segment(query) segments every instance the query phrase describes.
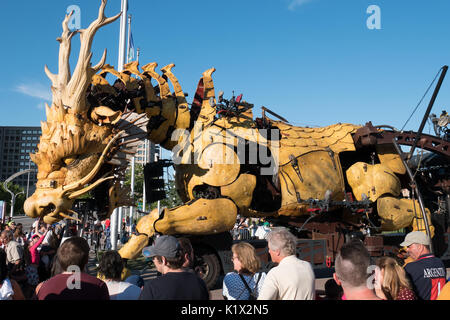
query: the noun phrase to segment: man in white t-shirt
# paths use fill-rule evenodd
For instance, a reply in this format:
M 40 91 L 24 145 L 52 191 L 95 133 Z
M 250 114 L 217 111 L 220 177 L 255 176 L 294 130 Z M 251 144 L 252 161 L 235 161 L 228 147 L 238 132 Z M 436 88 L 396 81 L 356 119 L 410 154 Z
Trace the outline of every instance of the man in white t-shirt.
M 267 275 L 264 282 L 257 300 L 314 300 L 315 296 L 315 276 L 310 263 L 306 261 L 301 260 L 296 257 L 296 252 L 297 238 L 285 228 L 274 228 L 267 236 L 269 253 L 273 262 L 278 263 L 278 265 L 270 270 Z

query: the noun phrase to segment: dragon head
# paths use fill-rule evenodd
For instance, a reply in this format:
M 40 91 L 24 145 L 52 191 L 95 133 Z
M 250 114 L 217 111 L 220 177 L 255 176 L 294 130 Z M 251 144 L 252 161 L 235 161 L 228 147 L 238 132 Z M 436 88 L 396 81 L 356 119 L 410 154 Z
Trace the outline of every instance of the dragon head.
M 29 155 L 38 167 L 36 190 L 24 203 L 24 212 L 31 217 L 41 217 L 47 223 L 53 223 L 65 218 L 71 218 L 73 204 L 76 198 L 88 192 L 94 197 L 97 205 L 97 214 L 101 219 L 109 216 L 116 207 L 133 204 L 127 196 L 128 191 L 122 184 L 128 161 L 136 151 L 137 146 L 144 137 L 171 151 L 181 138 L 176 135 L 177 130 L 191 128 L 195 120 L 200 119 L 202 123 L 211 121 L 215 114 L 214 108 L 208 104 L 214 96 L 214 89 L 211 75 L 216 69 L 212 68 L 204 72 L 199 84 L 193 104 L 193 110 L 189 109 L 183 90 L 171 70 L 175 64 L 170 64 L 161 68 L 162 76 L 154 70 L 158 65 L 154 62 L 144 65 L 140 71 L 138 62 L 134 61 L 124 65 L 121 73 L 106 63 L 106 49 L 98 65 L 91 66 L 91 47 L 95 33 L 99 28 L 116 20 L 121 14 L 108 18 L 104 14 L 107 0 L 102 0 L 97 19 L 86 29 L 71 32 L 67 26 L 72 14 L 67 15 L 62 23 L 63 33 L 57 40 L 60 44 L 59 53 L 59 74 L 53 74 L 45 66 L 45 71 L 52 83 L 52 106 L 46 106 L 47 120 L 41 123 L 42 134 L 36 153 Z M 69 61 L 72 38 L 76 33 L 80 34 L 80 49 L 77 64 L 71 76 Z M 107 73 L 117 78 L 112 87 L 106 79 Z M 208 110 L 204 114 L 200 114 L 200 109 Z M 170 90 L 169 81 L 172 85 L 174 92 Z
M 90 61 L 92 56 L 91 49 L 93 37 L 99 28 L 116 20 L 121 14 L 108 18 L 103 15 L 107 0 L 102 0 L 98 17 L 88 28 L 72 32 L 67 26 L 72 14 L 67 14 L 62 24 L 64 33 L 56 40 L 60 43 L 59 56 L 59 74 L 53 74 L 45 66 L 45 71 L 52 83 L 52 106 L 46 105 L 46 122 L 41 122 L 42 134 L 36 152 L 29 155 L 38 167 L 36 190 L 25 202 L 24 210 L 27 215 L 34 218 L 40 217 L 47 223 L 53 223 L 66 218 L 72 218 L 72 207 L 76 198 L 90 191 L 92 192 L 98 205 L 98 215 L 103 218 L 109 216 L 116 207 L 130 204 L 130 199 L 126 196 L 128 190 L 122 186 L 126 163 L 135 150 L 136 145 L 131 143 L 130 131 L 136 136 L 136 129 L 141 130 L 132 119 L 137 117 L 123 106 L 113 107 L 103 104 L 101 98 L 105 96 L 101 81 L 102 76 L 95 74 L 105 66 L 106 50 L 98 64 L 92 67 Z M 69 61 L 72 38 L 76 33 L 80 34 L 80 50 L 77 64 L 71 76 Z

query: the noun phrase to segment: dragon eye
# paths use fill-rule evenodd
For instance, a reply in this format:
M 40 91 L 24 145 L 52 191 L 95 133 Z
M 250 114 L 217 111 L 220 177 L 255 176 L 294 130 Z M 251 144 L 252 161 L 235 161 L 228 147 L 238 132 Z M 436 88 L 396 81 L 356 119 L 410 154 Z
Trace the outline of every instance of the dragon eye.
M 77 162 L 78 158 L 77 156 L 68 156 L 70 157 L 66 157 L 62 159 L 62 160 L 66 166 L 74 165 Z

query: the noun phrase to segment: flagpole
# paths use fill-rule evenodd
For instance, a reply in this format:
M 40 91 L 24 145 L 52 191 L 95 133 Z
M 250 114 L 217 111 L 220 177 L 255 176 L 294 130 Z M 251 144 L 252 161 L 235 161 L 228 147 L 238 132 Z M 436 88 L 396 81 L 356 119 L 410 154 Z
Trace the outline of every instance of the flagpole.
M 131 14 L 129 15 L 128 16 L 128 37 L 126 53 L 127 53 L 127 58 L 126 60 L 128 64 L 130 61 L 130 50 L 131 26 L 131 18 L 132 18 Z
M 134 204 L 134 193 L 135 173 L 135 157 L 133 156 L 131 164 L 131 189 L 130 196 Z M 134 210 L 134 206 L 130 206 L 129 209 L 129 228 L 129 235 L 131 238 L 133 220 Z
M 144 167 L 147 162 L 148 164 L 148 143 L 147 145 L 148 140 L 146 138 L 144 141 Z M 143 186 L 143 200 L 142 211 L 145 212 L 146 210 L 146 192 L 145 183 L 145 179 L 144 177 Z
M 120 20 L 119 48 L 118 61 L 118 65 L 117 69 L 119 72 L 123 71 L 123 66 L 125 63 L 125 54 L 126 46 L 125 39 L 126 27 L 126 23 L 128 4 L 128 0 L 122 0 L 121 5 L 121 10 L 122 14 Z M 111 240 L 111 250 L 117 250 L 117 245 L 118 225 L 119 221 L 118 220 L 119 211 L 116 207 L 111 215 L 111 224 L 110 222 L 111 234 L 110 238 Z
M 120 21 L 120 25 L 119 46 L 118 67 L 118 71 L 121 72 L 123 71 L 123 66 L 126 62 L 125 54 L 126 50 L 126 42 L 125 44 L 126 39 L 125 36 L 126 32 L 127 14 L 128 4 L 128 0 L 122 0 L 122 13 Z
M 128 30 L 127 51 L 126 49 L 127 57 L 127 63 L 131 62 L 130 50 L 131 38 L 131 19 L 132 17 L 130 13 L 128 16 Z M 131 190 L 130 194 L 132 199 L 134 198 L 134 193 L 135 171 L 135 156 L 132 157 L 131 166 Z M 134 207 L 133 205 L 129 207 L 129 235 L 131 236 L 133 220 Z

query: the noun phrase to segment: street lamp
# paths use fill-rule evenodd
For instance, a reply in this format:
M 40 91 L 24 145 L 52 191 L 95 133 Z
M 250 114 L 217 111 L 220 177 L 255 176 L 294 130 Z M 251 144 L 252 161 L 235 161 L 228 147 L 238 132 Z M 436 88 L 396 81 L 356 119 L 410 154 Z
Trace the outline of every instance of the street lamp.
M 13 218 L 13 216 L 15 201 L 16 197 L 20 194 L 24 194 L 26 192 L 22 191 L 21 191 L 16 194 L 10 190 L 6 188 L 6 185 L 5 188 L 9 193 L 10 191 L 11 197 L 11 202 L 10 217 Z
M 28 170 L 23 170 L 12 175 L 3 182 L 4 189 L 8 191 L 11 195 L 11 210 L 10 215 L 11 219 L 13 216 L 13 212 L 15 201 L 16 196 L 22 193 L 26 193 L 24 191 L 18 192 L 20 193 L 15 194 L 10 190 L 8 189 L 7 184 L 7 183 L 11 181 L 18 176 L 19 176 L 26 173 L 32 172 L 36 172 L 36 169 L 26 169 Z

